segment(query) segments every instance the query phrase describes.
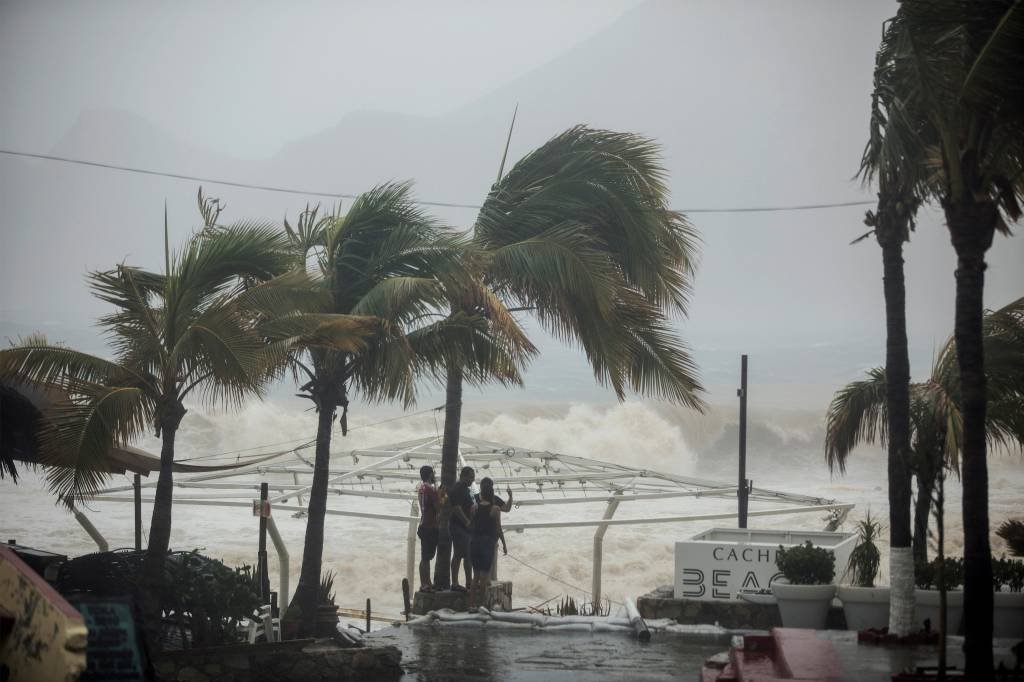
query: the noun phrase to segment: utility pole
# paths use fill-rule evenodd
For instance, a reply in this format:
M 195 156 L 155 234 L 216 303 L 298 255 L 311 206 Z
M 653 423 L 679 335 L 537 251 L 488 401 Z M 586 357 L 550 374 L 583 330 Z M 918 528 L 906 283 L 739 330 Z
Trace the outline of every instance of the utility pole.
M 749 486 L 746 476 L 746 448 L 747 426 L 747 378 L 748 356 L 744 353 L 741 357 L 741 386 L 737 393 L 740 399 L 739 428 L 739 457 L 737 494 L 738 508 L 738 528 L 747 528 L 748 497 Z
M 141 551 L 142 547 L 142 519 L 141 496 L 141 481 L 140 474 L 135 473 L 133 481 L 134 501 L 134 538 L 136 551 Z

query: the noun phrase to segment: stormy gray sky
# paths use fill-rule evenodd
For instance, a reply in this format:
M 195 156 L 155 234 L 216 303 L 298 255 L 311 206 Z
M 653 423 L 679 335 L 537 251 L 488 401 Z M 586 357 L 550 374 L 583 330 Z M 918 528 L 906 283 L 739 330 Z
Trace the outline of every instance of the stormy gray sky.
M 662 143 L 676 208 L 773 206 L 872 199 L 853 178 L 865 140 L 873 59 L 883 20 L 895 11 L 895 2 L 684 0 L 487 3 L 468 2 L 280 3 L 0 2 L 0 147 L 187 174 L 317 191 L 355 193 L 387 180 L 414 178 L 420 198 L 478 204 L 493 180 L 512 109 L 521 107 L 510 156 L 516 159 L 566 127 L 580 123 L 647 134 Z M 679 323 L 711 386 L 733 386 L 738 352 L 749 351 L 760 382 L 794 385 L 788 396 L 799 398 L 805 383 L 830 389 L 884 359 L 880 253 L 872 242 L 848 246 L 862 231 L 863 207 L 802 212 L 690 214 L 705 242 L 690 318 Z M 160 263 L 162 206 L 169 204 L 172 238 L 180 240 L 196 226 L 196 183 L 0 156 L 0 338 L 38 329 L 77 344 L 102 347 L 88 324 L 102 309 L 82 286 L 84 272 L 124 261 L 155 268 Z M 914 374 L 924 374 L 933 349 L 952 329 L 954 257 L 939 212 L 926 209 L 907 252 L 908 312 Z M 227 202 L 226 218 L 279 218 L 323 197 L 269 193 L 207 184 L 205 190 Z M 987 304 L 996 307 L 1024 294 L 1024 239 L 997 237 L 987 281 Z M 586 378 L 578 357 L 552 347 L 537 366 Z M 472 224 L 473 211 L 437 209 L 438 216 L 458 227 Z M 823 389 L 804 396 L 820 406 Z

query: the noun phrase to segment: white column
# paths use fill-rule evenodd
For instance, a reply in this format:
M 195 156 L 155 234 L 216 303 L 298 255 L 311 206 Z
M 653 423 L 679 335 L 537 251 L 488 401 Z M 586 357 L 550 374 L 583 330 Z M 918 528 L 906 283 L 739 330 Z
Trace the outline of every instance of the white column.
M 406 571 L 411 593 L 415 593 L 417 589 L 416 550 L 418 519 L 409 521 L 407 545 L 407 569 Z M 410 517 L 418 517 L 419 512 L 417 500 L 412 500 L 410 507 Z
M 279 563 L 279 608 L 283 617 L 290 599 L 289 588 L 290 590 L 289 579 L 289 554 L 274 520 L 273 516 L 268 517 L 267 529 L 277 552 Z
M 85 530 L 97 545 L 100 552 L 105 552 L 109 550 L 109 545 L 104 537 L 84 514 L 76 508 L 72 508 L 72 512 L 75 518 L 78 522 Z
M 603 551 L 603 538 L 609 525 L 605 523 L 598 526 L 594 536 L 593 545 L 592 594 L 592 602 L 595 607 L 599 606 L 601 599 L 601 586 Z M 607 505 L 603 518 L 605 520 L 610 520 L 616 511 L 620 501 L 619 497 L 615 497 Z M 615 496 L 621 496 L 622 490 L 615 492 Z

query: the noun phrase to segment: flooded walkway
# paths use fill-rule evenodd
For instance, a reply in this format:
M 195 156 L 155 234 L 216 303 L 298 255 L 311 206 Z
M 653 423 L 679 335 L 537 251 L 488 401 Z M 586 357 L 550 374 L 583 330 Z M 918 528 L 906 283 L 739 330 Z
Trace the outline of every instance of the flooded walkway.
M 641 644 L 629 633 L 595 633 L 494 630 L 478 627 L 441 626 L 437 627 L 394 627 L 373 632 L 367 639 L 374 644 L 389 644 L 398 647 L 403 653 L 402 665 L 406 672 L 403 680 L 429 682 L 464 680 L 526 682 L 584 680 L 698 680 L 701 665 L 705 659 L 728 648 L 729 636 L 690 636 L 655 633 L 651 642 Z

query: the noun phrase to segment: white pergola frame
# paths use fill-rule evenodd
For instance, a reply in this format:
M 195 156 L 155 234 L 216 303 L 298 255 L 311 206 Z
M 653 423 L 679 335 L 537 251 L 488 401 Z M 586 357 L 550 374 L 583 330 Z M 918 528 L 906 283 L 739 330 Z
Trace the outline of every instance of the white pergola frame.
M 604 536 L 609 526 L 636 525 L 734 519 L 738 512 L 613 518 L 621 503 L 707 497 L 737 499 L 737 485 L 634 468 L 593 459 L 511 446 L 474 438 L 460 438 L 459 466 L 473 466 L 479 479 L 489 475 L 497 490 L 512 487 L 516 507 L 605 503 L 601 516 L 529 522 L 503 521 L 503 530 L 521 532 L 532 529 L 596 527 L 593 542 L 592 603 L 600 603 Z M 419 520 L 416 487 L 421 465 L 428 464 L 440 472 L 441 436 L 432 436 L 389 445 L 332 453 L 327 515 L 345 516 L 408 524 L 406 572 L 410 585 L 415 585 L 416 563 L 416 531 Z M 309 494 L 314 463 L 296 448 L 270 457 L 262 452 L 257 463 L 229 470 L 176 476 L 174 504 L 251 508 L 262 483 L 267 482 L 272 510 L 305 513 L 303 498 Z M 775 516 L 825 511 L 840 523 L 854 506 L 830 499 L 756 488 L 749 492 L 749 517 Z M 330 502 L 345 496 L 386 499 L 409 504 L 409 513 L 382 513 L 332 508 Z M 281 601 L 286 604 L 289 593 L 289 555 L 272 516 L 268 520 L 268 531 L 278 553 Z M 135 503 L 133 485 L 107 488 L 87 499 L 97 502 Z M 156 487 L 156 480 L 142 484 L 145 501 L 152 503 L 151 491 Z M 93 528 L 89 533 L 99 545 L 103 537 Z M 88 530 L 92 525 L 79 517 L 79 521 Z M 492 577 L 498 576 L 496 560 Z M 753 508 L 768 503 L 771 507 Z

